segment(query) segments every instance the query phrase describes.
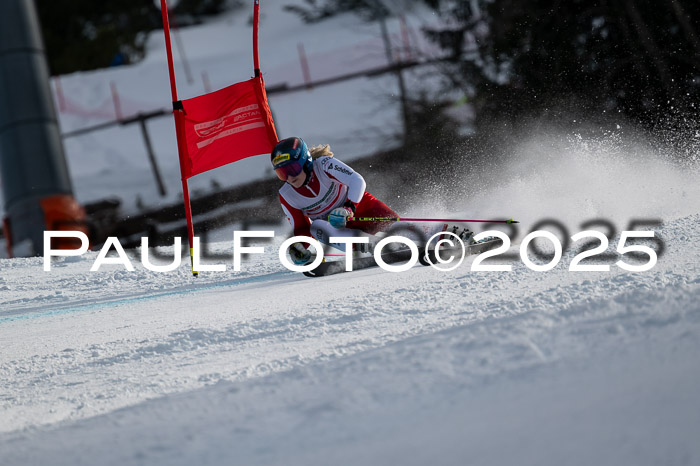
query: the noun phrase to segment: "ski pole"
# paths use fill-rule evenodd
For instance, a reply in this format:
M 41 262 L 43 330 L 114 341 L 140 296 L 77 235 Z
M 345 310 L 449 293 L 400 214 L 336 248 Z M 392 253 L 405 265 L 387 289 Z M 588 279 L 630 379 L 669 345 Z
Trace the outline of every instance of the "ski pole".
M 347 221 L 372 221 L 385 222 L 383 221 L 394 222 L 408 221 L 419 222 L 445 222 L 468 223 L 500 223 L 511 224 L 518 223 L 520 222 L 512 219 L 505 220 L 491 220 L 469 219 L 448 219 L 426 218 L 412 218 L 390 217 L 350 217 Z

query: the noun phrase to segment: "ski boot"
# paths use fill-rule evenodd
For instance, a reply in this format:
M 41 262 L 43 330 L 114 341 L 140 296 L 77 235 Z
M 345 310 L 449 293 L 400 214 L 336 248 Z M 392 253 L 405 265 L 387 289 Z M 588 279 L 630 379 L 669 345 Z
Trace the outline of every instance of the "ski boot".
M 455 225 L 450 228 L 449 227 L 444 231 L 451 233 L 455 235 L 467 246 L 475 243 L 473 240 L 474 232 L 467 228 L 463 228 Z

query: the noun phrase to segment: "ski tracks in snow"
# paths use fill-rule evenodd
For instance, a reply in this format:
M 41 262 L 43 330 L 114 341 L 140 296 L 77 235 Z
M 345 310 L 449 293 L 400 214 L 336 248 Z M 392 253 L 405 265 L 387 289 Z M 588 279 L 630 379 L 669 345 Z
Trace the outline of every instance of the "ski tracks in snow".
M 114 417 L 127 416 L 138 425 L 153 426 L 138 413 L 162 412 L 170 404 L 191 403 L 204 413 L 198 424 L 204 430 L 206 412 L 231 428 L 246 429 L 227 414 L 213 414 L 229 389 L 255 386 L 245 404 L 230 405 L 241 419 L 303 417 L 295 403 L 302 402 L 311 418 L 323 417 L 323 411 L 368 414 L 418 403 L 428 405 L 492 383 L 500 378 L 528 378 L 542 368 L 558 367 L 570 360 L 584 360 L 594 354 L 622 354 L 635 345 L 678 340 L 697 343 L 700 338 L 700 270 L 698 248 L 700 215 L 673 221 L 661 231 L 667 245 L 666 254 L 651 271 L 637 274 L 619 271 L 573 274 L 562 265 L 547 273 L 536 273 L 515 262 L 513 272 L 470 273 L 468 261 L 458 270 L 446 274 L 422 267 L 394 275 L 377 269 L 310 280 L 284 271 L 269 255 L 249 262 L 242 277 L 225 274 L 200 277 L 194 287 L 185 270 L 159 276 L 140 269 L 133 280 L 114 270 L 92 275 L 80 271 L 90 259 L 66 264 L 59 279 L 44 273 L 32 259 L 9 261 L 13 274 L 0 285 L 48 297 L 57 280 L 86 280 L 84 291 L 72 288 L 66 304 L 52 299 L 28 300 L 24 309 L 14 296 L 0 316 L 0 377 L 4 385 L 0 399 L 0 428 L 6 438 L 34 438 L 21 429 L 38 429 L 48 436 L 90 426 L 105 430 Z M 321 394 L 318 399 L 285 389 L 291 380 L 303 379 Z M 281 398 L 267 407 L 248 405 L 263 399 L 270 403 L 270 392 Z M 292 435 L 289 430 L 272 429 L 270 435 Z M 346 398 L 332 398 L 333 389 Z M 129 297 L 114 299 L 118 291 Z M 103 302 L 87 304 L 95 297 Z M 132 406 L 126 413 L 116 410 Z

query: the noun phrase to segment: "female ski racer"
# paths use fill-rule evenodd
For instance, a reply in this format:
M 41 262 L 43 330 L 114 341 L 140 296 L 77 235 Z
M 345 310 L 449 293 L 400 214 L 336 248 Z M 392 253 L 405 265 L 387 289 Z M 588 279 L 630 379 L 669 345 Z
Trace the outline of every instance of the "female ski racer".
M 348 219 L 355 217 L 398 217 L 397 213 L 365 190 L 366 184 L 362 176 L 344 163 L 334 158 L 329 146 L 317 146 L 310 149 L 301 138 L 293 137 L 279 141 L 271 153 L 271 162 L 279 179 L 286 182 L 279 190 L 279 195 L 281 206 L 292 226 L 295 236 L 312 236 L 327 245 L 331 236 L 353 236 L 358 230 L 366 234 L 373 235 L 390 227 L 392 222 L 357 221 Z M 295 265 L 303 265 L 313 260 L 313 255 L 303 243 L 295 243 L 288 249 Z M 342 244 L 333 246 L 343 249 Z

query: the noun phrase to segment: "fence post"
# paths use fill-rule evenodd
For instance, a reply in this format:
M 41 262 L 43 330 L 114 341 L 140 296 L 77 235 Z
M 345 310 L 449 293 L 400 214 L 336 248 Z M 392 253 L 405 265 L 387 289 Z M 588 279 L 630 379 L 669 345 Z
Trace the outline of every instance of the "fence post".
M 166 189 L 161 176 L 155 157 L 150 138 L 146 124 L 147 117 L 141 114 L 138 114 L 137 118 L 139 122 L 145 145 L 154 176 L 158 186 L 159 192 L 162 197 L 166 196 Z
M 408 29 L 406 20 L 405 15 L 399 15 L 401 33 L 403 45 L 403 54 L 405 62 L 410 62 L 412 59 L 412 55 L 409 37 L 408 33 Z
M 115 115 L 117 120 L 122 120 L 123 116 L 119 97 L 115 83 L 112 81 L 110 81 L 110 85 L 113 102 L 114 107 L 115 111 Z
M 210 93 L 211 91 L 211 86 L 208 74 L 206 71 L 202 71 L 201 76 L 202 74 L 202 80 L 205 93 Z
M 60 77 L 56 76 L 54 79 L 57 100 L 59 112 L 64 112 L 66 109 L 66 104 L 65 97 L 63 93 Z
M 306 84 L 307 88 L 312 88 L 311 82 L 310 71 L 303 44 L 300 41 L 298 44 L 298 49 L 300 61 L 301 66 L 305 84 Z

